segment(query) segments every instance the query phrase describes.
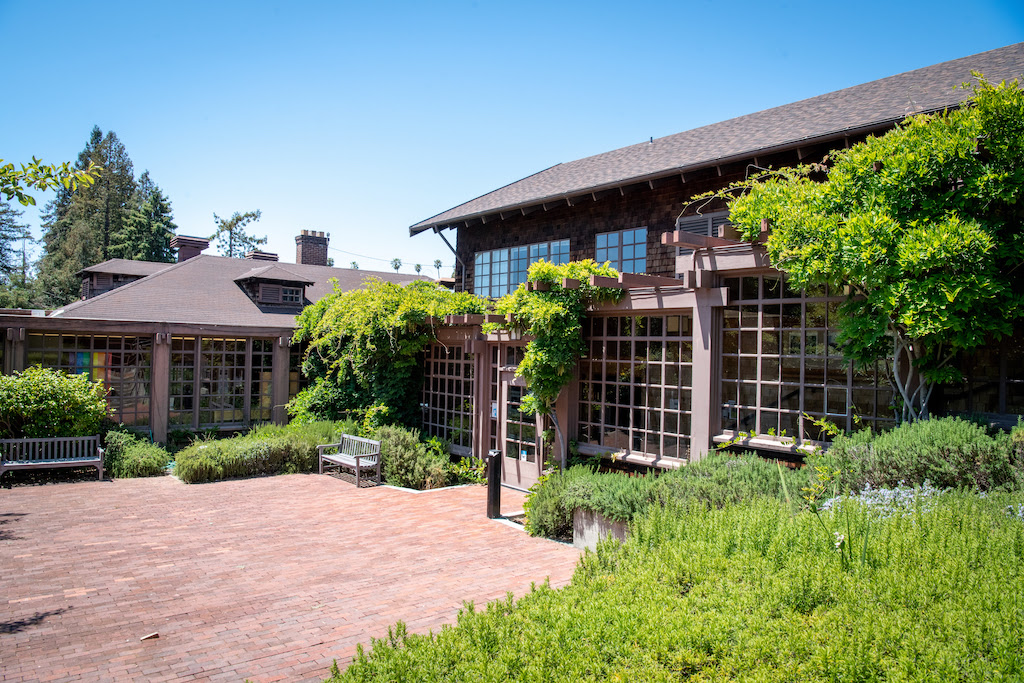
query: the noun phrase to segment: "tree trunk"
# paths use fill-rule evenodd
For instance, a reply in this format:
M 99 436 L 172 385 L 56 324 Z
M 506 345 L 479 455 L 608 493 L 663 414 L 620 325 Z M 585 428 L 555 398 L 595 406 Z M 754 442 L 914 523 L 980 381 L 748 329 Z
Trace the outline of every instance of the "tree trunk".
M 557 410 L 553 405 L 550 414 L 555 431 L 556 439 L 559 449 L 559 455 L 560 467 L 563 472 L 567 468 L 567 451 L 564 437 L 557 416 Z

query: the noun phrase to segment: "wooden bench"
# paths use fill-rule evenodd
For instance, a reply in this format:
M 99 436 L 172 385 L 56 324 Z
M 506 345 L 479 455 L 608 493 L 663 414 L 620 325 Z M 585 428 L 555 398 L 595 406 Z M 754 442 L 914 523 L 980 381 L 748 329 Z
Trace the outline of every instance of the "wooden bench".
M 103 480 L 103 462 L 104 450 L 100 448 L 99 435 L 78 437 L 31 438 L 0 440 L 0 474 L 8 470 L 92 466 L 97 468 L 99 480 Z
M 318 445 L 319 461 L 319 472 L 323 475 L 325 467 L 336 467 L 354 470 L 357 488 L 360 484 L 361 472 L 366 470 L 375 471 L 377 485 L 381 483 L 381 465 L 380 442 L 359 437 L 343 434 L 339 443 Z

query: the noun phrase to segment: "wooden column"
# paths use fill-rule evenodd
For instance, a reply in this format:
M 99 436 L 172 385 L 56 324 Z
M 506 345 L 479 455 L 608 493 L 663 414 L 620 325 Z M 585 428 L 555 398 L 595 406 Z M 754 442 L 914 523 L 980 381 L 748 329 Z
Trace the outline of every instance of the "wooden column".
M 692 386 L 690 459 L 695 462 L 701 460 L 712 446 L 712 438 L 716 433 L 718 422 L 715 411 L 718 405 L 719 386 L 716 380 L 719 376 L 717 349 L 716 321 L 720 314 L 722 299 L 721 293 L 714 289 L 700 288 L 695 290 L 696 302 L 693 308 L 693 333 Z
M 288 337 L 282 336 L 275 339 L 272 361 L 272 398 L 273 402 L 272 415 L 272 421 L 276 424 L 285 424 L 287 420 L 286 405 L 288 401 L 289 379 L 289 362 L 290 346 Z
M 490 392 L 490 347 L 484 340 L 474 340 L 472 347 L 474 355 L 474 425 L 472 437 L 473 456 L 481 458 L 486 457 L 490 444 L 490 411 L 491 407 Z
M 168 430 L 169 414 L 170 379 L 170 333 L 158 333 L 153 336 L 150 395 L 150 424 L 153 440 L 160 443 L 166 443 Z

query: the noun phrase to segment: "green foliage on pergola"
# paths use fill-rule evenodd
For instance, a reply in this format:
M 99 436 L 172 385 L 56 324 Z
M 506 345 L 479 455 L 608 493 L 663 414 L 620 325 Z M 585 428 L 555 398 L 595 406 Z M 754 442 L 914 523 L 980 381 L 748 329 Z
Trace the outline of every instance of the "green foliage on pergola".
M 822 164 L 769 172 L 729 188 L 730 219 L 747 240 L 756 239 L 766 219 L 770 228 L 767 249 L 772 265 L 784 271 L 797 289 L 820 284 L 849 288 L 850 296 L 843 306 L 839 337 L 847 357 L 864 364 L 886 358 L 902 403 L 899 417 L 907 421 L 928 416 L 928 401 L 936 384 L 962 379 L 952 362 L 957 355 L 1013 333 L 1014 325 L 1024 314 L 1024 201 L 1024 94 L 1016 82 L 992 84 L 978 74 L 970 101 L 954 111 L 910 117 L 890 132 L 829 155 Z

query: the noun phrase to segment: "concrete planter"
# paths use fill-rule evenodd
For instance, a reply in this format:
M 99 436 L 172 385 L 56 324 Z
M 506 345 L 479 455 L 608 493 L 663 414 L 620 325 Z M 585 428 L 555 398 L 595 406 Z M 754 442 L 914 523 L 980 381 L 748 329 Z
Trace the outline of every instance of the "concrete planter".
M 599 540 L 609 536 L 623 542 L 628 537 L 628 523 L 621 521 L 613 521 L 594 511 L 581 509 L 575 509 L 573 517 L 573 544 L 576 548 L 595 550 Z

